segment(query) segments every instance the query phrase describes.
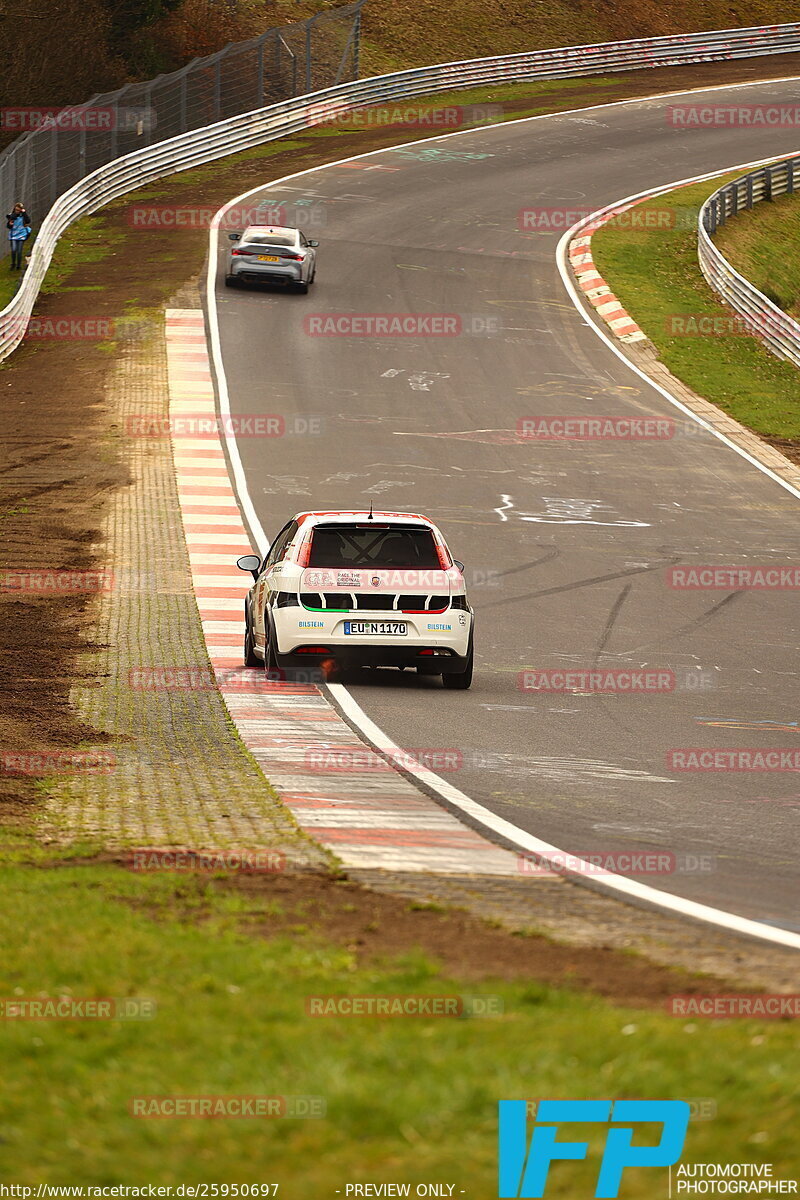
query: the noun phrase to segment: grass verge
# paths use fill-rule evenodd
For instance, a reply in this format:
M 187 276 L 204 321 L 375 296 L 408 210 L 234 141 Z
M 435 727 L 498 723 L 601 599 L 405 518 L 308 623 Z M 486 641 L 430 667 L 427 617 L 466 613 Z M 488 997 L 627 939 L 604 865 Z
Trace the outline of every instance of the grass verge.
M 526 980 L 466 979 L 446 973 L 420 951 L 360 961 L 355 946 L 320 939 L 298 914 L 288 914 L 269 888 L 241 894 L 215 878 L 135 875 L 113 865 L 7 868 L 0 879 L 3 997 L 143 997 L 155 1002 L 155 1016 L 145 1020 L 4 1021 L 0 1027 L 4 1073 L 2 1132 L 5 1176 L 27 1183 L 198 1182 L 278 1182 L 285 1196 L 331 1196 L 346 1183 L 379 1179 L 403 1182 L 447 1181 L 472 1196 L 495 1195 L 497 1099 L 566 1096 L 660 1097 L 713 1100 L 716 1117 L 691 1123 L 685 1160 L 773 1161 L 784 1172 L 800 1169 L 791 1083 L 800 1077 L 795 1035 L 789 1023 L 685 1021 L 655 1010 L 621 1008 L 588 994 Z M 133 1096 L 321 1096 L 327 1115 L 316 1119 L 140 1119 L 129 1114 Z M 503 1014 L 485 1018 L 307 1017 L 307 996 L 330 995 L 493 995 L 502 1002 Z M 592 1193 L 595 1162 L 555 1168 L 552 1191 L 555 1197 Z M 656 1182 L 654 1171 L 631 1171 L 624 1182 L 628 1200 L 651 1200 Z
M 369 959 L 359 952 L 372 920 L 350 937 L 323 936 L 316 907 L 288 904 L 267 887 L 242 895 L 224 879 L 131 874 L 112 864 L 53 863 L 45 850 L 28 853 L 25 831 L 17 830 L 0 862 L 0 996 L 147 996 L 158 1005 L 153 1020 L 118 1022 L 0 1022 L 5 1082 L 0 1130 L 5 1175 L 27 1183 L 202 1182 L 281 1183 L 284 1196 L 331 1196 L 348 1181 L 451 1182 L 468 1195 L 495 1195 L 497 1099 L 551 1096 L 638 1096 L 713 1100 L 718 1117 L 692 1124 L 685 1157 L 700 1160 L 770 1160 L 787 1172 L 797 1168 L 792 1089 L 798 1074 L 792 1028 L 785 1024 L 684 1022 L 648 1006 L 627 1007 L 573 986 L 543 984 L 540 976 L 445 967 L 434 952 L 397 948 L 395 923 L 388 928 L 382 953 Z M 73 228 L 57 249 L 56 272 L 40 307 L 46 314 L 86 313 L 95 290 L 97 316 L 150 314 L 185 281 L 188 263 L 201 263 L 207 237 L 203 229 L 135 231 L 126 222 L 129 197 Z M 237 192 L 279 174 L 377 146 L 376 130 L 319 130 L 169 179 L 143 191 L 141 200 L 214 208 Z M 79 426 L 91 409 L 100 427 L 108 347 L 87 345 L 72 359 L 66 346 L 26 345 L 2 368 L 4 383 L 45 402 L 60 368 L 66 381 L 80 371 L 69 419 Z M 308 1018 L 304 1001 L 309 994 L 497 994 L 504 1015 L 482 1020 Z M 322 1096 L 328 1115 L 317 1120 L 140 1120 L 127 1112 L 132 1095 L 257 1095 Z M 599 81 L 529 86 L 507 117 L 576 106 Z M 548 1192 L 557 1198 L 593 1192 L 599 1135 L 587 1131 L 593 1146 L 589 1164 L 560 1165 Z M 53 495 L 30 491 L 30 500 L 6 503 L 52 538 Z M 72 461 L 66 444 L 58 461 L 102 494 L 94 462 Z M 629 1173 L 624 1185 L 629 1200 L 651 1200 L 654 1175 Z M 52 643 L 35 694 L 47 700 L 56 650 L 68 652 Z M 424 136 L 407 128 L 381 134 L 382 144 Z M 613 80 L 602 99 L 629 94 L 629 80 Z M 57 494 L 65 522 L 74 509 L 69 495 Z M 435 923 L 443 914 L 415 905 L 422 920 Z M 20 654 L 24 677 L 37 665 L 35 655 Z M 540 940 L 519 938 L 519 960 Z M 592 952 L 574 952 L 574 977 Z
M 719 302 L 701 275 L 697 261 L 696 226 L 698 207 L 718 187 L 742 174 L 735 172 L 667 193 L 640 206 L 602 228 L 592 238 L 593 258 L 601 273 L 629 313 L 656 346 L 660 357 L 671 372 L 701 396 L 718 405 L 734 418 L 771 441 L 800 441 L 800 411 L 796 368 L 773 357 L 754 337 L 730 332 L 732 311 Z M 712 319 L 698 326 L 697 317 Z M 710 333 L 696 332 L 705 327 Z

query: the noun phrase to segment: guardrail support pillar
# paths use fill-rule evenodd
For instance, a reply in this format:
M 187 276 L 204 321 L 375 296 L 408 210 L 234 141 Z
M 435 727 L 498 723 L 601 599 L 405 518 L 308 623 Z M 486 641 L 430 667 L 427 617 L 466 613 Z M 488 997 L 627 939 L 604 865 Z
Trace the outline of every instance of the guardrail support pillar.
M 312 43 L 312 20 L 309 20 L 306 25 L 305 66 L 305 89 L 306 93 L 310 93 L 312 89 L 312 72 L 311 65 Z
M 359 72 L 360 68 L 360 47 L 361 25 L 361 6 L 360 4 L 354 18 L 353 41 L 353 76 L 356 81 L 360 78 Z
M 180 85 L 179 104 L 179 119 L 181 132 L 187 132 L 187 97 L 188 85 L 186 72 L 181 79 Z
M 256 99 L 256 107 L 261 107 L 264 103 L 264 38 L 261 38 L 258 45 L 257 70 Z
M 58 167 L 59 160 L 58 153 L 58 134 L 54 127 L 48 134 L 50 141 L 50 167 L 51 187 L 50 191 L 51 199 L 51 206 L 54 204 L 59 194 L 58 185 L 58 176 L 59 172 Z

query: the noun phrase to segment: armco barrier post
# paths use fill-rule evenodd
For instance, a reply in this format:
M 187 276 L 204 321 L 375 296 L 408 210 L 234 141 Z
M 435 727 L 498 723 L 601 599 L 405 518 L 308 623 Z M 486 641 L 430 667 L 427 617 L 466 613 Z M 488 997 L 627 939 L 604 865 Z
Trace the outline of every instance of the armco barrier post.
M 800 369 L 800 324 L 783 311 L 733 268 L 714 243 L 711 236 L 724 221 L 727 205 L 727 193 L 733 186 L 737 198 L 740 186 L 744 184 L 745 208 L 749 209 L 760 200 L 770 200 L 781 193 L 784 178 L 786 193 L 794 193 L 794 168 L 800 159 L 793 158 L 755 170 L 730 185 L 725 185 L 710 196 L 701 207 L 698 219 L 698 261 L 706 281 L 722 300 L 747 321 L 752 331 L 776 357 L 790 362 Z

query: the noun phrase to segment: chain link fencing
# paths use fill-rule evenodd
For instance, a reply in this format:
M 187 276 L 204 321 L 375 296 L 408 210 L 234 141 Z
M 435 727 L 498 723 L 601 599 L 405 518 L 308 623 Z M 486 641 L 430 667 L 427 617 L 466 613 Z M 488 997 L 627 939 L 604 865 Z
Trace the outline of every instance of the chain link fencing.
M 358 0 L 344 7 L 323 11 L 302 22 L 272 29 L 249 41 L 229 44 L 210 57 L 195 59 L 180 70 L 143 82 L 133 83 L 115 92 L 95 95 L 83 104 L 57 110 L 28 107 L 6 111 L 5 119 L 29 128 L 0 154 L 0 196 L 7 212 L 17 200 L 22 200 L 35 222 L 41 220 L 60 195 L 93 171 L 122 156 L 176 136 L 289 98 L 358 79 L 361 8 L 366 0 Z M 0 257 L 9 254 L 8 239 L 0 239 Z

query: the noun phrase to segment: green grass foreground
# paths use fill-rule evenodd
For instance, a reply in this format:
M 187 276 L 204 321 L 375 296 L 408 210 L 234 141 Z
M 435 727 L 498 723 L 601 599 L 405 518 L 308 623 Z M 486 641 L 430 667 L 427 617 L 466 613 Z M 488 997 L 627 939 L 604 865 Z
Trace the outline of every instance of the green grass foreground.
M 419 952 L 363 967 L 349 946 L 326 943 L 310 927 L 288 929 L 267 889 L 245 895 L 206 878 L 134 874 L 112 865 L 54 865 L 22 839 L 0 856 L 0 997 L 141 997 L 156 1002 L 156 1015 L 149 1020 L 64 1022 L 0 1020 L 0 1158 L 3 1182 L 69 1184 L 280 1183 L 279 1196 L 323 1200 L 350 1182 L 443 1182 L 481 1200 L 496 1196 L 497 1100 L 513 1098 L 682 1098 L 715 1105 L 715 1118 L 691 1123 L 686 1161 L 768 1161 L 791 1178 L 800 1171 L 796 1134 L 798 1055 L 796 1029 L 788 1022 L 678 1020 L 662 1012 L 618 1007 L 590 994 L 528 982 L 449 978 Z M 306 1015 L 307 996 L 327 994 L 481 994 L 501 997 L 504 1015 L 484 1019 L 422 1018 L 312 1018 Z M 341 130 L 319 130 L 161 181 L 143 193 L 148 200 L 215 203 L 234 193 L 233 175 L 242 167 L 282 174 L 281 152 L 295 148 L 332 158 Z M 128 1114 L 132 1097 L 161 1096 L 320 1096 L 327 1107 L 324 1119 L 137 1119 Z M 113 219 L 133 196 L 71 228 L 59 244 L 46 290 L 75 293 L 75 312 L 88 312 L 94 267 L 121 249 Z M 157 280 L 132 284 L 127 304 L 153 306 L 185 280 L 187 262 L 201 262 L 207 236 L 200 230 L 164 235 L 154 245 L 170 251 Z M 574 1130 L 591 1141 L 592 1162 L 554 1167 L 547 1195 L 562 1200 L 593 1194 L 602 1130 Z M 666 1173 L 626 1172 L 621 1200 L 647 1200 L 666 1195 Z M 463 103 L 503 99 L 494 91 L 453 97 Z M 257 178 L 235 179 L 240 190 Z M 2 368 L 13 377 L 14 357 Z
M 23 996 L 145 997 L 156 1001 L 156 1016 L 145 1021 L 0 1021 L 3 1071 L 0 1140 L 4 1179 L 23 1183 L 278 1182 L 286 1197 L 326 1197 L 349 1181 L 453 1182 L 470 1197 L 496 1196 L 496 1106 L 499 1098 L 680 1098 L 713 1100 L 718 1115 L 691 1124 L 684 1161 L 772 1161 L 786 1174 L 800 1170 L 796 1131 L 796 1092 L 800 1071 L 796 1032 L 791 1022 L 688 1021 L 657 1012 L 620 1008 L 585 994 L 524 983 L 443 979 L 434 963 L 414 954 L 359 968 L 349 947 L 324 945 L 309 931 L 265 938 L 248 931 L 276 916 L 275 902 L 226 890 L 213 878 L 133 874 L 115 866 L 7 866 L 0 882 L 1 994 L 4 999 Z M 419 993 L 499 995 L 504 1015 L 485 1018 L 312 1018 L 305 1014 L 309 994 Z M 136 1119 L 127 1110 L 135 1095 L 322 1096 L 327 1110 L 323 1119 Z M 592 1193 L 597 1156 L 592 1163 L 556 1167 L 549 1193 L 558 1198 Z M 648 1200 L 667 1191 L 653 1171 L 631 1171 L 623 1185 L 626 1200 Z
M 592 236 L 593 259 L 614 293 L 658 349 L 659 356 L 672 373 L 700 395 L 721 407 L 737 420 L 765 437 L 800 439 L 800 383 L 796 368 L 773 357 L 754 337 L 730 332 L 732 311 L 718 302 L 703 278 L 698 265 L 696 224 L 698 207 L 718 187 L 742 174 L 738 172 L 663 194 L 630 211 Z M 700 316 L 718 319 L 707 335 L 684 331 L 697 327 L 689 319 Z M 792 270 L 792 262 L 784 247 L 786 274 Z M 644 227 L 650 213 L 651 227 Z M 738 217 L 739 223 L 752 218 Z

